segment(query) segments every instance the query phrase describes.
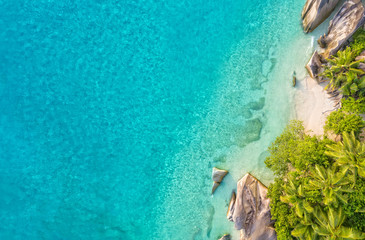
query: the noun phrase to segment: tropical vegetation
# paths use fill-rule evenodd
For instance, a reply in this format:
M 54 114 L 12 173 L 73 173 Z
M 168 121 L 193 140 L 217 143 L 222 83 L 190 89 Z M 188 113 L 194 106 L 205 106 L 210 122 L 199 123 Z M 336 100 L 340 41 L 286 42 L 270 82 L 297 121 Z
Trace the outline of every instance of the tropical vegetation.
M 304 127 L 300 121 L 291 121 L 284 131 L 269 148 L 270 155 L 266 160 L 266 165 L 276 173 L 275 181 L 269 187 L 268 195 L 271 200 L 270 204 L 272 217 L 275 221 L 275 227 L 279 240 L 296 239 L 365 239 L 365 161 L 365 143 L 361 142 L 353 132 L 349 133 L 343 132 L 343 140 L 336 143 L 324 136 L 323 139 L 307 135 L 304 131 Z
M 302 122 L 294 120 L 287 126 L 283 132 L 271 145 L 268 150 L 269 155 L 264 163 L 274 172 L 276 177 L 273 183 L 269 186 L 268 196 L 270 200 L 271 214 L 275 222 L 275 228 L 278 240 L 300 239 L 305 240 L 318 240 L 365 239 L 365 143 L 363 139 L 365 122 L 360 114 L 365 114 L 365 57 L 355 58 L 365 50 L 365 30 L 360 30 L 353 36 L 353 42 L 335 56 L 329 58 L 324 66 L 322 77 L 328 80 L 327 89 L 336 96 L 343 97 L 339 109 L 330 113 L 326 120 L 324 137 L 310 136 L 304 130 Z M 337 135 L 336 142 L 328 138 L 333 134 Z
M 365 96 L 365 75 L 364 67 L 365 67 L 363 59 L 357 60 L 354 59 L 365 49 L 365 30 L 359 30 L 354 36 L 354 42 L 341 51 L 338 51 L 337 54 L 327 59 L 328 64 L 323 65 L 324 70 L 321 74 L 322 77 L 329 80 L 329 85 L 328 83 L 327 88 L 334 90 L 339 90 L 344 96 L 361 97 Z M 363 64 L 361 69 L 361 64 Z

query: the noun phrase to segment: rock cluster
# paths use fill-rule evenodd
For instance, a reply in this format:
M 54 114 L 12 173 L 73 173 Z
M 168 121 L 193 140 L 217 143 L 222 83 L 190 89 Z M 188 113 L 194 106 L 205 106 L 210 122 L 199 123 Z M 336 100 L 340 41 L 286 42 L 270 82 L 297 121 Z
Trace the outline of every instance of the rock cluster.
M 324 21 L 332 12 L 336 6 L 338 4 L 339 0 L 307 0 L 305 5 L 302 11 L 303 27 L 305 32 L 310 32 L 312 31 Z
M 328 33 L 321 36 L 318 40 L 319 45 L 325 50 L 321 55 L 325 58 L 327 58 L 337 53 L 337 52 L 356 31 L 359 28 L 365 23 L 364 7 L 361 0 L 347 0 L 341 7 L 330 22 Z
M 309 61 L 306 66 L 306 68 L 311 78 L 316 79 L 318 82 L 319 80 L 319 75 L 321 71 L 322 67 L 322 65 L 321 56 L 317 53 L 319 52 L 315 51 Z
M 321 48 L 318 52 L 314 52 L 306 67 L 311 77 L 320 82 L 322 80 L 319 75 L 322 70 L 322 64 L 326 61 L 325 59 L 337 53 L 337 51 L 341 49 L 358 29 L 365 24 L 365 10 L 361 0 L 347 0 L 340 8 L 338 12 L 334 16 L 330 23 L 327 34 L 322 35 L 318 40 L 318 42 Z M 313 30 L 313 26 L 318 26 L 333 10 L 338 2 L 337 0 L 333 1 L 327 0 L 307 0 L 307 1 L 302 13 L 303 21 L 303 25 L 306 32 Z M 361 57 L 361 59 L 365 59 L 365 52 Z M 322 19 L 320 21 L 316 19 Z M 365 68 L 365 63 L 363 67 Z
M 223 179 L 228 173 L 228 171 L 219 169 L 214 167 L 212 173 L 213 185 L 211 194 L 213 194 L 220 184 Z
M 233 194 L 231 200 L 227 214 L 227 218 L 235 223 L 235 229 L 240 230 L 241 240 L 272 240 L 276 239 L 276 233 L 273 227 L 273 222 L 271 218 L 269 203 L 270 201 L 267 197 L 267 188 L 250 174 L 246 174 L 237 184 L 237 195 Z

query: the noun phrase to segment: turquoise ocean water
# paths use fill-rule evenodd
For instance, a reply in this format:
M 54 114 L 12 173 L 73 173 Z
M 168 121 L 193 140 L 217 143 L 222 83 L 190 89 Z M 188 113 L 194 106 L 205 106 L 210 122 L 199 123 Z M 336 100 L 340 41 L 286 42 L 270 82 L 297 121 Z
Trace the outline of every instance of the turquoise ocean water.
M 300 77 L 305 75 L 303 66 L 310 53 L 311 38 L 302 33 L 299 19 L 304 0 L 234 0 L 212 1 L 207 0 L 73 1 L 28 1 L 0 1 L 0 192 L 0 239 L 215 239 L 223 233 L 230 232 L 236 236 L 232 225 L 224 218 L 230 196 L 237 180 L 247 172 L 251 172 L 268 184 L 273 178 L 263 163 L 268 145 L 281 131 L 291 116 L 292 110 L 291 72 L 295 69 Z M 210 197 L 211 181 L 211 170 L 214 165 L 231 171 L 214 196 Z

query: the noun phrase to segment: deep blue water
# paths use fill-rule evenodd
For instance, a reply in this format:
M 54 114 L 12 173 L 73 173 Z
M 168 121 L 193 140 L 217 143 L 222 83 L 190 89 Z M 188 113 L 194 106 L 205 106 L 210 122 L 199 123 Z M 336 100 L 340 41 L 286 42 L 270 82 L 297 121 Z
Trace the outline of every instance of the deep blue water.
M 165 1 L 159 0 L 102 1 L 98 0 L 82 1 L 29 1 L 0 1 L 0 230 L 0 239 L 214 239 L 229 229 L 230 224 L 212 225 L 220 210 L 214 208 L 209 192 L 211 166 L 219 164 L 224 165 L 227 154 L 234 147 L 241 149 L 251 142 L 259 139 L 263 127 L 268 120 L 265 116 L 265 84 L 270 81 L 268 74 L 276 65 L 275 52 L 280 52 L 280 46 L 293 40 L 300 31 L 298 18 L 303 2 L 298 0 L 267 0 L 259 1 L 237 0 L 210 1 L 204 0 Z M 287 120 L 286 114 L 280 114 L 282 126 Z M 261 65 L 269 58 L 268 65 Z

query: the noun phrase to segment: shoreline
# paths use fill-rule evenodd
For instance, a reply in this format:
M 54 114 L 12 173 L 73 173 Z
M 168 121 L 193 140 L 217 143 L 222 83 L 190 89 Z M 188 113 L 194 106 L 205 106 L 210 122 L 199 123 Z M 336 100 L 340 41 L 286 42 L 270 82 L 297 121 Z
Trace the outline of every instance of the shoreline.
M 322 83 L 318 83 L 307 74 L 304 79 L 297 82 L 296 90 L 294 96 L 294 108 L 295 114 L 294 118 L 303 121 L 303 124 L 307 133 L 313 136 L 315 135 L 319 136 L 324 134 L 324 127 L 327 116 L 333 111 L 335 110 L 335 100 L 325 91 L 326 82 Z

